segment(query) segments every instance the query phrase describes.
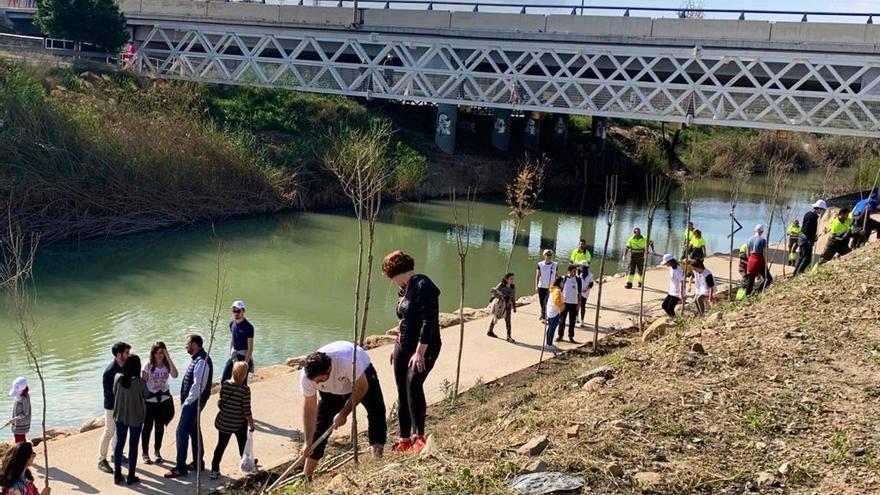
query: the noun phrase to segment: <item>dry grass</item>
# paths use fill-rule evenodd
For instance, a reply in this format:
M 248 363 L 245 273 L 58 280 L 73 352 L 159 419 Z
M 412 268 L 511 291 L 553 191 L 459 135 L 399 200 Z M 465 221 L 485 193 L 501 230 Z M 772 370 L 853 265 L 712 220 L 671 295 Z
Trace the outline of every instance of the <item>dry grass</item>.
M 554 361 L 547 372 L 536 377 L 533 368 L 494 383 L 480 385 L 463 395 L 455 407 L 447 403 L 430 407 L 429 429 L 436 437 L 440 454 L 428 459 L 406 456 L 344 468 L 307 486 L 288 489 L 288 493 L 507 494 L 506 480 L 522 471 L 529 459 L 514 453 L 515 448 L 537 434 L 548 434 L 552 445 L 540 456 L 550 468 L 584 476 L 591 493 L 858 493 L 878 493 L 877 425 L 880 421 L 880 387 L 875 383 L 880 366 L 880 285 L 852 282 L 873 279 L 880 256 L 880 246 L 873 244 L 808 276 L 777 286 L 761 297 L 728 309 L 720 320 L 685 321 L 681 331 L 644 346 L 633 335 L 620 335 L 608 343 L 615 351 L 599 358 L 575 353 Z M 594 391 L 581 390 L 575 377 L 602 363 L 614 366 L 616 376 Z M 633 474 L 645 471 L 661 474 L 662 483 L 650 489 L 637 483 Z M 773 473 L 773 485 L 757 486 L 761 472 Z M 566 440 L 565 428 L 580 424 L 580 436 Z M 612 476 L 606 467 L 613 462 L 624 469 L 623 477 Z M 707 355 L 689 350 L 694 341 L 702 342 Z M 789 462 L 784 475 L 777 470 Z

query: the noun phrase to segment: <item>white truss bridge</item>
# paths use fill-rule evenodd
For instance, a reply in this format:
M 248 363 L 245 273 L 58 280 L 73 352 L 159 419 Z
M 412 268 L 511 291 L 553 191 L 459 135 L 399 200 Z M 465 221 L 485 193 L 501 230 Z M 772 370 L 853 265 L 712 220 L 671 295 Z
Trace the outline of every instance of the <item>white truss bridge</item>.
M 139 71 L 155 77 L 214 83 L 283 88 L 301 91 L 435 104 L 448 104 L 517 110 L 880 137 L 880 56 L 871 40 L 873 25 L 823 24 L 828 34 L 839 28 L 840 39 L 794 39 L 773 41 L 775 23 L 735 20 L 716 21 L 677 19 L 681 26 L 699 26 L 692 38 L 659 37 L 657 22 L 647 18 L 607 18 L 612 27 L 625 19 L 623 34 L 583 35 L 550 30 L 555 17 L 595 22 L 603 17 L 385 10 L 385 22 L 369 25 L 371 9 L 360 9 L 360 23 L 339 21 L 353 16 L 350 8 L 236 4 L 249 20 L 235 20 L 235 16 L 171 18 L 147 13 L 127 13 L 140 47 L 135 62 Z M 332 21 L 283 21 L 284 9 L 308 9 Z M 455 29 L 455 18 L 465 16 L 485 16 L 486 28 Z M 652 22 L 650 37 L 629 34 L 641 21 Z M 387 20 L 389 12 L 406 21 L 396 26 Z M 733 26 L 745 39 L 725 35 Z M 847 25 L 863 31 L 854 40 Z M 416 21 L 406 13 L 429 16 Z

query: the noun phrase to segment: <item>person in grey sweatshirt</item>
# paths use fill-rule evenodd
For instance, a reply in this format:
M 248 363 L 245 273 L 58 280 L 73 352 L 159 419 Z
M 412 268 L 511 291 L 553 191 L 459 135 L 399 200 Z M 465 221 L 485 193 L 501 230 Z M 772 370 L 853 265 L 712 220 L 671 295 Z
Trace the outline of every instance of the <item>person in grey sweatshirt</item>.
M 22 443 L 26 441 L 26 437 L 29 432 L 31 423 L 31 407 L 28 383 L 26 377 L 18 377 L 14 381 L 9 395 L 14 398 L 14 402 L 11 423 L 12 432 L 16 443 Z

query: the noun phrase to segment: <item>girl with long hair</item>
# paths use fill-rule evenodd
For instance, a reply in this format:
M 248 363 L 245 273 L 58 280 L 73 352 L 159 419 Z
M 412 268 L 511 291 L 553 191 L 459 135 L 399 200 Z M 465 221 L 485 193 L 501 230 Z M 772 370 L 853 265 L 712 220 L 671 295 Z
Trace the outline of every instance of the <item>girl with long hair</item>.
M 137 459 L 136 455 L 138 442 L 145 419 L 145 406 L 146 384 L 142 377 L 141 361 L 137 355 L 131 354 L 125 362 L 121 372 L 116 375 L 113 388 L 115 399 L 113 414 L 116 425 L 117 442 L 114 453 L 114 480 L 116 484 L 124 483 L 131 485 L 141 481 L 135 474 Z M 121 461 L 127 437 L 129 440 L 128 463 L 128 477 L 124 478 L 121 471 Z
M 173 362 L 164 342 L 158 341 L 151 348 L 149 360 L 143 367 L 142 378 L 145 382 L 147 390 L 145 401 L 145 419 L 142 434 L 142 459 L 147 464 L 153 464 L 149 454 L 149 446 L 151 433 L 155 428 L 155 435 L 154 450 L 156 463 L 162 463 L 163 459 L 160 452 L 164 435 L 165 428 L 174 417 L 174 407 L 171 393 L 168 384 L 169 378 L 178 378 L 178 370 Z
M 0 480 L 3 495 L 51 495 L 51 488 L 47 487 L 40 491 L 36 487 L 33 476 L 29 469 L 32 465 L 36 456 L 33 446 L 30 442 L 22 442 L 16 444 L 7 452 L 2 461 L 2 476 Z
M 506 340 L 509 342 L 515 342 L 512 337 L 511 328 L 511 323 L 512 313 L 516 313 L 516 303 L 514 273 L 507 273 L 500 282 L 500 283 L 490 290 L 493 298 L 492 307 L 493 315 L 487 334 L 490 337 L 497 337 L 493 330 L 497 321 L 501 319 L 505 320 L 506 329 L 507 335 Z

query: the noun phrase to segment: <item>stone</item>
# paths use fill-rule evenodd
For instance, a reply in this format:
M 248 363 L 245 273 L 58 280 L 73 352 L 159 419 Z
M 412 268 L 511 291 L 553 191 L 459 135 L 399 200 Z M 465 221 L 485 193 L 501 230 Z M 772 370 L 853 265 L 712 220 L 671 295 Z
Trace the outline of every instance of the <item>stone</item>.
M 694 342 L 691 346 L 690 350 L 695 353 L 700 354 L 706 354 L 706 352 L 703 345 L 698 342 Z
M 685 333 L 683 337 L 690 339 L 696 339 L 702 337 L 702 330 L 698 329 L 693 329 L 695 330 L 690 330 Z
M 54 428 L 46 430 L 45 440 L 46 439 L 50 440 L 64 438 L 72 435 L 78 433 L 78 430 L 69 428 Z M 44 441 L 44 437 L 36 437 L 31 439 L 31 443 L 35 447 Z
M 638 472 L 633 477 L 640 487 L 647 490 L 653 490 L 660 486 L 663 482 L 663 478 L 661 474 L 656 472 Z
M 766 443 L 761 441 L 756 441 L 758 442 L 755 442 L 754 446 L 756 450 L 763 451 L 767 449 L 767 445 Z
M 523 471 L 529 473 L 540 472 L 544 472 L 548 468 L 547 464 L 543 461 L 539 459 L 536 459 L 529 462 L 524 466 Z
M 367 350 L 386 345 L 395 343 L 397 339 L 395 336 L 387 335 L 370 335 L 365 338 L 363 347 Z
M 604 384 L 606 380 L 603 376 L 598 376 L 593 378 L 592 378 L 584 384 L 581 388 L 585 391 L 595 391 L 600 389 Z
M 657 339 L 665 335 L 677 327 L 676 323 L 671 318 L 665 317 L 667 318 L 659 318 L 649 325 L 642 335 L 642 341 L 646 343 Z
M 435 442 L 433 434 L 430 434 L 426 440 L 425 445 L 419 453 L 419 457 L 423 458 L 427 458 L 435 455 L 439 452 Z
M 723 320 L 723 313 L 721 312 L 715 312 L 711 314 L 705 319 L 709 322 L 719 322 Z
M 285 362 L 286 365 L 295 369 L 296 370 L 301 369 L 307 356 L 298 356 L 296 357 L 288 358 Z
M 791 462 L 787 461 L 780 465 L 778 469 L 777 470 L 778 473 L 783 476 L 787 476 L 792 470 Z
M 457 313 L 439 313 L 439 327 L 444 328 L 456 325 L 460 323 L 460 319 Z
M 102 416 L 88 420 L 80 427 L 79 432 L 82 433 L 102 428 L 105 426 L 105 418 Z
M 391 335 L 396 336 L 400 334 L 400 331 L 398 326 L 395 326 L 386 331 L 386 335 Z
M 570 439 L 577 438 L 579 435 L 580 426 L 578 425 L 574 425 L 569 427 L 565 429 L 565 435 L 566 439 Z
M 550 442 L 547 435 L 538 435 L 531 439 L 517 450 L 518 454 L 530 456 L 534 456 L 538 455 L 548 447 Z
M 758 487 L 766 488 L 776 486 L 778 482 L 774 473 L 768 471 L 764 471 L 759 473 L 755 481 Z
M 737 325 L 736 322 L 729 322 L 725 324 L 725 329 L 729 331 L 735 329 Z
M 618 464 L 614 463 L 609 463 L 606 467 L 607 472 L 615 477 L 623 477 L 625 473 L 622 467 Z
M 619 420 L 610 421 L 610 425 L 615 428 L 619 430 L 633 430 L 633 426 L 628 423 L 622 420 L 617 419 Z
M 605 379 L 610 379 L 614 377 L 614 367 L 609 365 L 605 365 L 593 369 L 585 373 L 578 376 L 577 380 L 579 384 L 584 384 L 592 379 L 596 377 L 601 377 Z

